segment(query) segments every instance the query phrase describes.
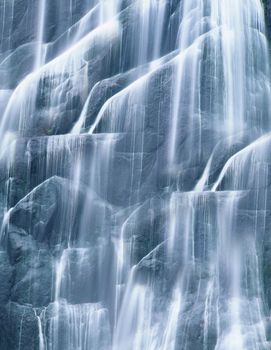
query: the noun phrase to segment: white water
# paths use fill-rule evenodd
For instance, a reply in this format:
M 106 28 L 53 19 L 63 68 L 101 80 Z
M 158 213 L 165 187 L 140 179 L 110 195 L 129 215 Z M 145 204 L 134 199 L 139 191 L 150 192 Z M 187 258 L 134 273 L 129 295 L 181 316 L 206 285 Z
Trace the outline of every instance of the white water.
M 33 70 L 12 91 L 5 89 L 0 91 L 0 109 L 3 113 L 0 124 L 1 161 L 9 179 L 3 192 L 3 249 L 8 236 L 9 222 L 19 205 L 32 206 L 28 234 L 33 236 L 47 224 L 42 216 L 36 226 L 32 227 L 38 211 L 31 201 L 42 188 L 54 184 L 54 202 L 44 215 L 56 210 L 57 220 L 52 215 L 43 242 L 53 261 L 51 298 L 39 313 L 35 308 L 40 350 L 177 350 L 267 350 L 271 347 L 268 333 L 270 315 L 263 284 L 263 266 L 265 237 L 268 230 L 268 196 L 270 157 L 270 72 L 263 6 L 259 0 L 183 0 L 175 9 L 174 1 L 158 0 L 131 1 L 130 6 L 119 0 L 82 1 L 87 11 L 53 42 L 45 43 L 48 3 L 43 0 L 38 5 L 37 45 Z M 16 176 L 24 176 L 24 191 L 13 198 L 16 188 Z M 245 134 L 252 142 L 237 152 L 232 150 Z M 49 189 L 45 188 L 38 199 L 42 203 L 51 200 Z M 22 150 L 21 168 L 16 165 L 16 155 Z M 70 1 L 70 22 L 75 15 Z M 64 9 L 68 6 L 59 0 L 59 7 Z M 13 139 L 12 152 L 7 148 Z M 19 338 L 21 347 L 22 318 Z M 216 147 L 223 141 L 220 151 Z

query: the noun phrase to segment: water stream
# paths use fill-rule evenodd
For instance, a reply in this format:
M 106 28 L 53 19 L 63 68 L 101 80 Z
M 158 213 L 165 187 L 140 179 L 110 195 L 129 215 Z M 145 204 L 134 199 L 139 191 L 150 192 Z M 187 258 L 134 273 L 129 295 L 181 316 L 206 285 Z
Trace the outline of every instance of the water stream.
M 53 1 L 38 0 L 1 0 L 0 5 L 0 179 L 0 206 L 1 230 L 0 277 L 4 282 L 0 290 L 0 350 L 267 350 L 271 348 L 271 277 L 270 270 L 271 253 L 270 218 L 271 76 L 269 60 L 269 38 L 266 32 L 265 4 L 258 0 L 60 0 Z

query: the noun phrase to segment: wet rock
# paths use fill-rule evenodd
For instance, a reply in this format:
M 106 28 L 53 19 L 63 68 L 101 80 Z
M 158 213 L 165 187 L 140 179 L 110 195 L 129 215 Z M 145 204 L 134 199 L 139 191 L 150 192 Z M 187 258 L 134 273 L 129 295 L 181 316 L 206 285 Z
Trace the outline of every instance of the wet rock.
M 4 23 L 2 28 L 3 32 L 1 44 L 1 50 L 4 51 L 12 49 L 15 49 L 21 45 L 28 43 L 36 40 L 36 33 L 37 25 L 36 21 L 38 12 L 38 6 L 39 2 L 36 0 L 15 0 L 11 2 L 0 1 L 1 23 Z
M 117 76 L 100 81 L 95 85 L 90 93 L 89 97 L 86 103 L 87 104 L 86 117 L 83 125 L 83 129 L 88 129 L 94 122 L 99 112 L 106 101 L 114 95 L 122 90 L 131 83 L 135 80 L 145 71 L 147 71 L 147 67 L 140 67 L 127 72 L 122 74 L 118 74 Z
M 12 281 L 12 285 L 10 289 L 10 300 L 22 304 L 30 304 L 36 307 L 48 305 L 52 298 L 53 294 L 52 284 L 54 279 L 53 264 L 53 257 L 47 246 L 34 240 L 32 236 L 28 234 L 23 230 L 14 226 L 10 226 L 8 231 L 6 241 L 7 239 L 8 252 L 9 260 L 13 268 Z
M 0 88 L 5 89 L 14 89 L 21 80 L 26 77 L 26 75 L 30 73 L 33 67 L 37 48 L 37 43 L 30 43 L 21 46 L 16 49 L 9 54 L 0 64 Z
M 59 244 L 67 245 L 68 242 L 77 240 L 79 244 L 83 242 L 92 242 L 98 239 L 102 233 L 105 234 L 110 221 L 113 209 L 110 205 L 98 197 L 94 192 L 87 190 L 83 187 L 76 188 L 75 184 L 71 181 L 57 176 L 53 176 L 42 183 L 35 188 L 12 208 L 9 214 L 9 222 L 7 226 L 7 233 L 13 233 L 13 227 L 19 228 L 19 233 L 23 240 L 26 233 L 32 236 L 35 241 L 46 244 L 51 248 Z M 86 210 L 88 210 L 88 216 L 85 217 Z M 81 231 L 81 236 L 78 235 Z
M 111 346 L 111 334 L 108 314 L 108 310 L 103 307 L 100 303 L 93 304 L 89 303 L 72 305 L 63 300 L 50 304 L 44 314 L 44 318 L 46 326 L 45 333 L 47 337 L 47 344 L 52 344 L 53 348 L 60 349 L 74 348 L 78 347 L 81 348 L 86 347 L 90 349 L 94 346 L 101 350 L 109 350 Z M 79 323 L 81 327 L 81 332 L 77 333 L 77 326 Z
M 60 178 L 54 177 L 36 189 L 15 205 L 15 206 L 11 211 L 9 220 L 10 224 L 18 227 L 28 232 L 36 239 L 40 241 L 46 240 L 55 239 L 52 230 L 53 225 L 57 209 L 57 203 L 60 197 L 59 190 L 61 194 L 63 190 L 63 182 Z
M 9 300 L 10 294 L 10 290 L 13 282 L 12 278 L 12 274 L 13 270 L 11 265 L 10 265 L 7 253 L 4 251 L 0 251 L 0 278 L 1 282 L 0 291 L 0 305 L 5 305 Z
M 29 304 L 35 307 L 40 307 L 47 306 L 52 301 L 53 295 L 54 267 L 53 263 L 54 261 L 48 249 L 40 249 L 34 250 L 31 251 L 20 255 L 19 261 L 17 261 L 14 267 L 14 274 L 13 287 L 12 285 L 10 300 L 22 304 Z
M 73 179 L 75 175 L 75 169 L 78 169 L 78 180 L 83 185 L 87 185 L 103 199 L 115 205 L 126 205 L 147 199 L 150 194 L 154 194 L 158 187 L 157 176 L 159 163 L 163 161 L 162 154 L 163 150 L 163 139 L 151 132 L 139 133 L 103 134 L 72 136 L 74 135 L 36 138 L 23 138 L 16 140 L 13 162 L 4 164 L 2 168 L 3 176 L 2 185 L 4 189 L 8 185 L 9 205 L 13 206 L 29 192 L 51 176 L 58 176 Z M 96 169 L 93 175 L 91 165 L 94 159 L 97 163 Z M 108 177 L 108 171 L 112 171 L 112 176 Z
M 166 211 L 163 200 L 156 197 L 148 200 L 141 205 L 135 208 L 123 225 L 122 229 L 124 241 L 127 247 L 131 246 L 131 259 L 130 264 L 135 265 L 151 252 L 159 244 L 164 241 L 165 237 L 166 215 Z
M 55 276 L 55 264 L 57 259 L 64 260 L 63 281 L 60 290 L 60 294 L 64 289 L 64 294 L 71 302 L 82 301 L 97 301 L 98 290 L 101 296 L 102 283 L 99 279 L 101 275 L 109 281 L 110 277 L 110 262 L 113 253 L 113 249 L 110 244 L 110 234 L 109 225 L 112 209 L 92 193 L 83 193 L 82 189 L 76 191 L 68 180 L 57 177 L 52 177 L 40 185 L 15 205 L 9 215 L 9 223 L 5 232 L 10 262 L 14 267 L 11 293 L 11 300 L 23 304 L 31 304 L 36 307 L 46 306 L 51 302 L 55 292 L 54 286 Z M 73 241 L 78 248 L 64 251 L 62 256 L 61 250 Z M 98 274 L 100 266 L 97 261 L 104 260 L 103 268 L 105 272 Z M 83 275 L 85 283 L 84 287 L 80 281 Z M 81 247 L 92 246 L 93 249 Z M 70 253 L 65 257 L 65 251 Z M 92 282 L 98 279 L 97 284 Z M 103 290 L 102 295 L 108 292 Z
M 65 299 L 71 304 L 90 303 L 100 302 L 102 300 L 108 300 L 110 294 L 114 289 L 113 283 L 114 279 L 113 273 L 114 269 L 114 264 L 111 263 L 114 261 L 114 246 L 109 242 L 100 242 L 100 243 L 88 248 L 69 248 L 63 251 L 60 262 L 61 270 L 59 277 L 61 277 L 61 281 L 58 293 L 60 298 Z M 102 260 L 103 264 L 99 264 Z M 105 284 L 108 288 L 104 288 Z
M 266 21 L 267 31 L 269 40 L 270 42 L 271 36 L 271 4 L 270 0 L 265 0 L 261 1 L 263 2 L 265 13 Z
M 37 318 L 33 309 L 31 306 L 20 305 L 15 303 L 9 303 L 6 307 L 1 309 L 0 312 L 1 335 L 0 339 L 1 349 L 6 350 L 39 350 L 39 334 Z
M 148 53 L 146 57 L 142 62 L 137 60 L 135 61 L 131 60 L 133 53 L 138 51 L 140 47 L 140 37 L 136 37 L 136 39 L 133 43 L 128 39 L 129 35 L 136 33 L 141 20 L 141 15 L 140 8 L 137 3 L 129 6 L 120 13 L 119 20 L 119 24 L 105 25 L 102 29 L 98 29 L 84 38 L 67 53 L 61 55 L 44 67 L 30 78 L 19 85 L 19 95 L 20 93 L 20 87 L 25 95 L 25 99 L 30 99 L 32 108 L 27 115 L 21 117 L 21 133 L 24 135 L 48 135 L 63 134 L 69 132 L 79 117 L 83 106 L 90 91 L 96 83 L 105 79 L 133 68 L 140 64 L 144 64 L 155 58 L 152 53 Z M 166 11 L 174 11 L 169 4 Z M 80 84 L 79 81 L 87 81 L 87 84 Z M 17 108 L 22 111 L 23 106 L 15 106 Z M 15 118 L 21 112 L 14 112 Z M 118 57 L 122 58 L 121 63 Z M 169 14 L 164 18 L 169 18 Z M 78 56 L 78 51 L 82 54 Z M 149 33 L 150 37 L 153 33 Z
M 263 282 L 265 298 L 267 304 L 269 308 L 270 311 L 271 307 L 271 269 L 270 265 L 271 253 L 271 238 L 269 234 L 268 233 L 271 226 L 271 213 L 270 211 L 266 213 L 265 220 L 265 233 L 263 237 L 263 242 L 262 253 L 263 255 L 262 260 L 263 272 L 262 270 L 263 276 Z M 269 337 L 271 337 L 271 333 L 269 331 Z
M 269 188 L 271 182 L 270 173 L 271 160 L 269 152 L 266 151 L 270 145 L 271 139 L 269 132 L 265 135 L 258 138 L 233 156 L 225 166 L 224 170 L 216 186 L 219 190 L 260 190 Z

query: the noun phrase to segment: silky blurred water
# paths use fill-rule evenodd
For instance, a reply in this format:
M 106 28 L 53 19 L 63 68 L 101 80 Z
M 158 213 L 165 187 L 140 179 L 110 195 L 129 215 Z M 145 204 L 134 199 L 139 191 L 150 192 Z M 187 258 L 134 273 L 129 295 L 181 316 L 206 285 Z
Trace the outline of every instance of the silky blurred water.
M 19 254 L 30 260 L 30 288 L 50 289 L 49 301 L 34 302 L 41 292 L 29 292 L 29 301 L 21 304 L 33 307 L 39 338 L 36 348 L 42 350 L 178 350 L 270 350 L 270 311 L 265 290 L 266 238 L 269 232 L 270 106 L 271 97 L 269 57 L 263 6 L 260 0 L 153 0 L 125 1 L 117 0 L 81 1 L 79 16 L 76 2 L 58 0 L 56 10 L 45 0 L 30 4 L 35 10 L 35 35 L 31 39 L 31 67 L 15 80 L 11 69 L 14 55 L 30 44 L 26 43 L 16 47 L 12 33 L 16 15 L 12 2 L 4 0 L 0 17 L 1 48 L 0 75 L 6 82 L 0 90 L 1 179 L 4 184 L 1 189 L 2 249 L 12 256 L 14 243 L 10 241 L 11 234 L 23 226 L 22 247 L 26 246 L 25 236 L 31 237 L 31 250 L 18 248 Z M 48 287 L 39 276 L 40 261 L 33 258 L 44 250 L 50 251 L 51 283 Z M 23 316 L 20 321 L 17 349 L 24 350 Z M 20 276 L 20 259 L 11 264 Z

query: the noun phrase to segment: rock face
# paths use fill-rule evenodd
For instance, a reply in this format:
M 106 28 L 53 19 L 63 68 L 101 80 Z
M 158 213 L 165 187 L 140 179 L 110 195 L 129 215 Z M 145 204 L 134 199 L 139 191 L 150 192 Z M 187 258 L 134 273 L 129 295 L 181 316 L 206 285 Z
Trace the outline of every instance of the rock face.
M 271 19 L 270 1 L 164 0 L 0 0 L 0 221 L 0 350 L 268 350 L 271 346 L 271 276 L 270 199 L 271 96 L 269 54 Z

